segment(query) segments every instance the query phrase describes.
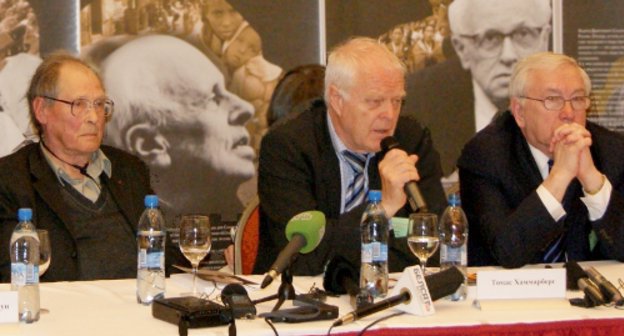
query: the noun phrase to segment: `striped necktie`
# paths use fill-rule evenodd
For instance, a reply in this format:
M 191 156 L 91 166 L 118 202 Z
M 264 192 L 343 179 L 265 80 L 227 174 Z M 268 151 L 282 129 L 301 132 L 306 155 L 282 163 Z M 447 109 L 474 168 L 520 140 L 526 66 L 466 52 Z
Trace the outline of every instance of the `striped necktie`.
M 345 198 L 345 213 L 362 203 L 366 194 L 364 170 L 367 158 L 364 154 L 355 153 L 344 149 L 342 153 L 346 161 L 353 171 L 353 177 L 347 188 Z
M 549 263 L 562 262 L 564 258 L 564 254 L 563 243 L 564 234 L 562 234 L 554 240 L 547 249 L 542 259 L 543 263 Z M 553 160 L 549 158 L 548 163 L 548 167 L 549 173 L 552 168 L 553 164 Z

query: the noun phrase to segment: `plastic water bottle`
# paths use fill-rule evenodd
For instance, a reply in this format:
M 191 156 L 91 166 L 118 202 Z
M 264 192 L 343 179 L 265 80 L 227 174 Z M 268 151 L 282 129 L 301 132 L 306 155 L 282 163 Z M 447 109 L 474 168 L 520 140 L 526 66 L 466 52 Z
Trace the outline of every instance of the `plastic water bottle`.
M 368 205 L 362 217 L 360 229 L 362 246 L 361 245 L 360 297 L 367 296 L 370 298 L 377 298 L 386 297 L 388 290 L 388 246 L 389 222 L 384 210 L 380 205 L 381 197 L 381 192 L 377 190 L 371 190 L 368 194 Z M 358 303 L 365 301 L 358 298 Z
M 40 310 L 39 275 L 39 239 L 34 225 L 32 222 L 32 209 L 28 208 L 20 208 L 18 211 L 18 222 L 12 234 L 10 242 L 11 274 L 11 291 L 18 291 L 18 298 L 19 320 L 27 323 L 31 323 L 39 320 Z
M 154 299 L 164 297 L 165 289 L 165 247 L 166 235 L 165 222 L 162 214 L 158 208 L 158 199 L 156 195 L 147 195 L 144 201 L 145 209 L 139 220 L 137 234 L 138 256 L 137 291 L 137 302 L 146 305 L 151 304 Z
M 467 253 L 468 231 L 468 224 L 467 219 L 461 205 L 459 195 L 455 194 L 450 194 L 448 201 L 448 206 L 441 217 L 439 226 L 440 244 L 440 265 L 442 271 L 455 265 L 464 275 L 464 282 L 455 293 L 451 294 L 448 298 L 453 301 L 457 301 L 466 299 L 467 291 Z

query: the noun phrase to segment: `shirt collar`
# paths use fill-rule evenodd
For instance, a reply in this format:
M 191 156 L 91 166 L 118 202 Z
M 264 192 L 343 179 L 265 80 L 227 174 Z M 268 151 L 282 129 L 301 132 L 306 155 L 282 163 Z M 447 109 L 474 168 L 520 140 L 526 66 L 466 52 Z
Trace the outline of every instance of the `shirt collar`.
M 110 178 L 112 175 L 112 164 L 105 154 L 99 149 L 92 154 L 87 171 L 89 175 L 95 178 L 100 176 L 103 172 Z M 64 182 L 74 185 L 80 183 L 81 180 L 73 179 L 52 159 L 52 155 L 43 145 L 39 145 L 48 163 L 59 180 L 60 184 L 64 186 Z
M 328 128 L 333 147 L 338 157 L 341 157 L 344 150 L 348 150 L 344 144 L 337 134 L 331 118 L 329 114 L 329 112 L 327 112 Z
M 349 150 L 340 138 L 336 132 L 335 128 L 330 117 L 329 112 L 327 112 L 328 128 L 333 147 L 338 157 L 342 157 L 343 150 Z M 367 153 L 359 153 L 364 155 L 367 159 L 374 153 L 365 152 Z
M 549 172 L 549 169 L 548 162 L 550 159 L 548 156 L 538 149 L 527 143 L 528 145 L 531 153 L 536 163 L 542 177 L 544 179 L 548 176 Z

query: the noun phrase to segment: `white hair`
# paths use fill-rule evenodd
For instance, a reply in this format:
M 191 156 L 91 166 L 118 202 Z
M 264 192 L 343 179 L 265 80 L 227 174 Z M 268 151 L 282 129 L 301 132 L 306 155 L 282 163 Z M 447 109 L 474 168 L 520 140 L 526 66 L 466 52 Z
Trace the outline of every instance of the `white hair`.
M 387 48 L 376 40 L 371 38 L 361 37 L 355 37 L 334 48 L 329 55 L 325 75 L 325 101 L 329 102 L 329 89 L 332 84 L 340 89 L 344 95 L 352 85 L 357 72 L 376 67 L 381 67 L 389 71 L 399 71 L 404 77 L 406 69 L 402 62 Z

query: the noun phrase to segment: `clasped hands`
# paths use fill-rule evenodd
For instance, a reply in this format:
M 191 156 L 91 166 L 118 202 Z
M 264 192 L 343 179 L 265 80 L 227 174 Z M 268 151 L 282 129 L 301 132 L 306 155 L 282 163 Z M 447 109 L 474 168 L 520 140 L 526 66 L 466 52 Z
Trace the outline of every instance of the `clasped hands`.
M 604 182 L 604 177 L 600 171 L 595 167 L 591 154 L 590 149 L 592 142 L 591 133 L 583 126 L 576 123 L 567 123 L 560 126 L 555 130 L 551 139 L 549 147 L 554 163 L 550 172 L 543 185 L 548 189 L 555 198 L 561 201 L 570 182 L 575 178 L 577 178 L 586 192 L 592 194 L 597 192 L 601 189 Z

